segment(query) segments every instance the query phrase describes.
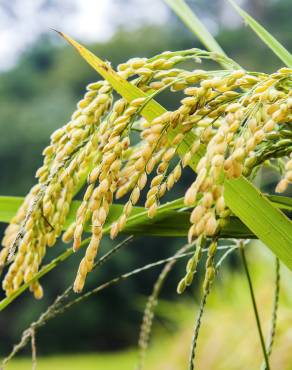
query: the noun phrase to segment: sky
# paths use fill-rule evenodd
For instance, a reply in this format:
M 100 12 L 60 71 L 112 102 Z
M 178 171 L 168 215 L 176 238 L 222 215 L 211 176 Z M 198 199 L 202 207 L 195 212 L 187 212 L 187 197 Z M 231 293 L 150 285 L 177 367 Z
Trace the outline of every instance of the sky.
M 111 37 L 118 26 L 127 25 L 127 28 L 133 28 L 137 27 L 139 23 L 144 22 L 157 24 L 165 22 L 169 14 L 169 11 L 162 1 L 154 0 L 131 0 L 129 3 L 122 0 L 64 0 L 60 1 L 56 0 L 0 0 L 0 70 L 5 70 L 10 68 L 16 63 L 19 56 L 26 48 L 33 44 L 41 34 L 51 32 L 50 28 L 58 29 L 66 33 L 82 42 L 105 41 Z
M 104 42 L 111 38 L 118 26 L 123 26 L 130 30 L 144 23 L 151 24 L 166 24 L 170 19 L 171 11 L 162 0 L 0 0 L 0 71 L 6 70 L 14 66 L 22 52 L 33 44 L 42 34 L 51 34 L 53 42 L 60 42 L 51 29 L 56 29 L 64 32 L 82 42 Z M 210 14 L 208 7 L 204 7 L 204 0 L 188 0 L 188 4 L 197 6 L 201 3 L 201 13 L 198 6 L 199 17 L 211 32 L 216 35 L 218 28 L 218 21 L 226 27 L 237 27 L 241 21 L 226 0 L 209 0 L 209 4 L 218 5 L 215 17 Z M 241 5 L 248 2 L 248 0 L 236 0 Z

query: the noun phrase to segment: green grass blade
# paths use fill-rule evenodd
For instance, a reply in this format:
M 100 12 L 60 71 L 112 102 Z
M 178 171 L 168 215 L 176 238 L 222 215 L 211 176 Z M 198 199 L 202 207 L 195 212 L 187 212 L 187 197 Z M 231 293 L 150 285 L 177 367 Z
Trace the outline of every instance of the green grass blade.
M 189 7 L 184 0 L 164 0 L 166 4 L 170 7 L 183 22 L 198 38 L 205 47 L 212 52 L 216 52 L 220 54 L 226 55 L 224 51 L 212 35 L 204 25 L 199 19 L 192 11 Z
M 267 46 L 290 68 L 292 67 L 292 56 L 290 52 L 278 41 L 262 26 L 253 18 L 245 11 L 238 6 L 233 0 L 228 0 L 237 12 Z
M 159 207 L 157 215 L 154 219 L 149 219 L 147 215 L 148 210 L 143 207 L 134 207 L 131 215 L 128 220 L 127 225 L 124 231 L 127 233 L 132 233 L 135 229 L 138 234 L 143 234 L 146 230 L 143 225 L 145 221 L 148 225 L 147 234 L 152 235 L 159 235 L 159 227 L 154 224 L 158 221 L 159 222 L 164 219 L 164 214 L 167 213 L 168 217 L 175 214 L 174 210 L 184 207 L 183 197 L 167 203 Z M 17 211 L 19 207 L 23 202 L 24 197 L 0 196 L 0 222 L 9 223 Z M 110 230 L 110 226 L 121 214 L 123 210 L 123 204 L 114 204 L 110 206 L 110 211 L 105 226 L 105 231 L 107 234 Z M 80 201 L 76 200 L 72 202 L 63 230 L 66 230 L 71 223 L 75 221 L 76 213 L 81 203 Z M 155 228 L 152 234 L 151 225 L 155 225 Z M 173 234 L 173 230 L 168 227 L 169 232 Z M 87 226 L 86 231 L 90 231 L 90 226 Z M 140 230 L 139 225 L 143 226 Z M 162 228 L 166 229 L 165 224 Z M 163 234 L 165 235 L 166 230 Z
M 189 212 L 175 211 L 184 207 L 183 197 L 174 201 L 166 203 L 159 208 L 156 217 L 152 219 L 148 218 L 146 208 L 134 206 L 132 214 L 128 221 L 124 232 L 128 234 L 141 235 L 172 236 L 186 236 L 189 226 Z M 0 222 L 9 223 L 22 203 L 24 199 L 23 197 L 4 196 L 0 196 Z M 245 236 L 249 238 L 254 236 L 244 225 L 239 219 L 232 217 L 230 222 L 221 233 L 222 237 L 236 238 Z M 287 197 L 271 195 L 267 197 L 274 206 L 281 209 L 292 211 L 292 199 Z M 109 228 L 112 222 L 116 220 L 121 214 L 123 209 L 123 205 L 117 204 L 113 204 L 110 208 L 109 216 L 105 225 L 105 232 L 109 232 Z M 69 213 L 64 226 L 64 231 L 75 219 L 77 210 L 81 202 L 77 200 L 72 202 Z M 86 226 L 86 231 L 90 231 L 90 226 Z
M 292 211 L 292 199 L 291 197 L 287 197 L 275 195 L 267 195 L 268 199 L 272 202 L 274 206 L 283 210 L 287 210 Z
M 244 178 L 237 179 L 226 181 L 224 197 L 228 205 L 234 214 L 238 216 L 252 232 L 272 250 L 274 254 L 292 270 L 292 223 L 286 216 L 273 206 L 271 202 L 262 194 L 258 191 L 255 191 L 254 187 Z M 241 207 L 244 202 L 245 207 Z
M 16 213 L 18 209 L 24 201 L 24 197 L 5 196 L 1 196 L 0 199 L 0 222 L 5 223 L 9 223 Z
M 223 60 L 219 63 L 225 68 L 230 69 L 230 61 L 234 69 L 238 69 L 241 68 L 237 63 L 227 57 L 224 51 L 216 40 L 196 15 L 186 3 L 184 0 L 164 0 L 166 3 L 176 14 L 182 21 L 198 38 L 207 49 L 212 52 L 220 54 L 228 58 L 228 64 Z

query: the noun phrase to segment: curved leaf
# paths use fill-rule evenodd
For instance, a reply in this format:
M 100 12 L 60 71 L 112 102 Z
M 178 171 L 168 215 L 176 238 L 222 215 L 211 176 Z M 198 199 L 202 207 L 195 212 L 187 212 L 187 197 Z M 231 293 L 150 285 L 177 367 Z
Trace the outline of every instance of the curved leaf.
M 290 52 L 273 36 L 261 25 L 245 11 L 238 6 L 233 0 L 228 0 L 229 2 L 238 13 L 244 20 L 253 30 L 266 45 L 289 67 L 292 68 L 292 56 Z

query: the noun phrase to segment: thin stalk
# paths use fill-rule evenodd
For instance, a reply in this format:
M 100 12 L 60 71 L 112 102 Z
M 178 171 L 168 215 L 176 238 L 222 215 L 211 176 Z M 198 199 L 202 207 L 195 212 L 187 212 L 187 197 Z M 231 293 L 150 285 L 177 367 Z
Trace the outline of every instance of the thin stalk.
M 39 317 L 36 321 L 32 322 L 28 328 L 24 330 L 22 334 L 19 342 L 13 346 L 12 350 L 8 356 L 4 358 L 1 365 L 0 370 L 3 370 L 6 364 L 27 344 L 30 339 L 32 344 L 32 355 L 33 363 L 37 363 L 34 360 L 36 352 L 35 347 L 35 338 L 34 340 L 35 333 L 39 328 L 45 325 L 48 321 L 56 316 L 60 312 L 60 308 L 65 300 L 69 297 L 73 290 L 73 285 L 70 285 L 62 294 L 57 297 L 54 301 Z M 130 236 L 117 245 L 101 257 L 94 265 L 94 269 L 104 264 L 113 254 L 117 252 L 123 247 L 133 240 L 133 236 Z
M 211 284 L 206 291 L 205 291 L 200 304 L 199 311 L 199 312 L 196 319 L 195 326 L 192 339 L 191 348 L 189 359 L 188 370 L 194 370 L 195 362 L 194 363 L 195 357 L 196 349 L 199 333 L 201 326 L 202 319 L 205 307 L 207 302 L 207 298 L 210 292 L 211 286 Z
M 248 267 L 244 249 L 244 245 L 242 241 L 239 242 L 240 248 L 240 252 L 245 272 L 248 283 L 251 298 L 257 326 L 257 328 L 259 336 L 263 354 L 266 368 L 266 370 L 270 370 L 270 368 L 268 354 L 266 350 L 265 343 L 261 326 L 260 319 L 257 307 L 254 291 L 251 278 Z
M 275 285 L 275 289 L 273 307 L 271 325 L 271 327 L 268 341 L 267 346 L 268 355 L 270 356 L 272 351 L 272 347 L 274 340 L 276 329 L 277 315 L 279 302 L 280 286 L 280 262 L 278 258 L 275 258 L 275 263 L 276 267 L 275 268 L 276 272 Z
M 35 334 L 35 330 L 33 329 L 31 329 L 31 343 L 32 359 L 32 370 L 36 370 L 37 366 L 37 356 L 36 347 Z
M 276 332 L 277 317 L 278 311 L 279 302 L 280 286 L 280 262 L 278 258 L 275 258 L 275 288 L 273 305 L 269 336 L 267 340 L 266 348 L 269 358 L 273 350 L 272 349 Z M 263 370 L 267 370 L 265 363 L 263 363 L 261 369 Z
M 212 281 L 209 285 L 207 290 L 205 291 L 201 301 L 198 314 L 196 318 L 193 334 L 189 359 L 188 370 L 194 370 L 195 362 L 196 350 L 197 342 L 201 325 L 203 315 L 206 305 L 208 296 L 211 290 L 213 283 Z M 215 269 L 215 274 L 217 275 L 221 266 L 223 262 L 229 255 L 231 253 L 236 249 L 239 247 L 236 245 L 232 247 L 229 247 L 227 250 L 218 261 L 216 264 Z M 223 248 L 222 247 L 218 247 L 218 250 Z
M 139 345 L 139 356 L 138 363 L 135 370 L 141 370 L 144 366 L 145 358 L 149 343 L 152 326 L 155 313 L 155 308 L 158 303 L 158 298 L 166 279 L 177 261 L 175 258 L 166 264 L 160 273 L 153 287 L 152 293 L 149 297 L 144 311 L 141 327 L 140 329 L 138 345 Z M 179 249 L 174 256 L 178 256 L 183 254 L 193 247 L 194 243 L 188 244 Z
M 0 370 L 3 370 L 5 366 L 28 342 L 31 338 L 32 333 L 32 329 L 36 331 L 50 320 L 63 313 L 72 306 L 103 290 L 128 278 L 147 270 L 175 260 L 179 260 L 186 257 L 190 256 L 192 252 L 184 253 L 151 263 L 116 277 L 98 286 L 94 289 L 85 293 L 79 297 L 71 300 L 67 303 L 64 302 L 72 291 L 72 284 L 64 291 L 62 295 L 58 296 L 52 304 L 47 308 L 45 312 L 40 315 L 38 319 L 31 324 L 22 334 L 19 342 L 15 344 L 12 350 L 8 356 L 4 358 L 0 366 Z M 95 268 L 101 265 L 123 246 L 133 239 L 131 237 L 126 239 L 103 256 L 96 263 Z M 225 255 L 226 256 L 234 250 L 235 247 L 223 246 L 219 248 L 226 251 L 217 265 L 223 261 Z M 206 248 L 203 252 L 207 252 Z

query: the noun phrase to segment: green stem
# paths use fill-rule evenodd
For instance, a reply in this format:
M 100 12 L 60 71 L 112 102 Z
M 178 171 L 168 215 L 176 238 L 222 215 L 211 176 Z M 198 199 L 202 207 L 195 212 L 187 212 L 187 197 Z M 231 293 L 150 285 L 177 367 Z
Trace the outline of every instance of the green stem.
M 166 264 L 160 273 L 153 287 L 153 290 L 147 301 L 144 312 L 141 326 L 140 330 L 138 343 L 139 349 L 139 356 L 138 363 L 135 370 L 143 370 L 145 358 L 149 343 L 150 337 L 153 321 L 155 314 L 155 309 L 158 303 L 158 298 L 162 288 L 169 274 L 177 261 L 175 258 Z M 174 257 L 179 256 L 183 254 L 193 247 L 194 242 L 191 244 L 187 244 L 177 251 Z
M 256 320 L 257 328 L 260 339 L 260 341 L 264 358 L 265 362 L 266 370 L 270 370 L 268 355 L 266 350 L 265 343 L 262 330 L 258 311 L 256 303 L 255 296 L 252 284 L 252 282 L 248 267 L 244 249 L 244 245 L 242 241 L 240 241 L 240 251 L 243 264 L 247 279 L 251 298 L 254 312 Z
M 270 334 L 268 339 L 267 348 L 268 354 L 270 357 L 271 353 L 276 331 L 277 317 L 279 303 L 280 287 L 280 262 L 278 258 L 275 258 L 275 270 L 276 274 L 275 281 L 275 289 L 273 306 L 271 324 Z
M 202 319 L 206 305 L 208 296 L 212 287 L 213 283 L 213 281 L 212 281 L 204 293 L 201 301 L 194 328 L 190 354 L 188 366 L 188 370 L 194 370 L 195 368 L 195 361 L 197 342 L 199 336 L 199 332 L 201 327 Z M 222 256 L 216 264 L 215 269 L 215 274 L 217 275 L 221 266 L 223 262 L 229 255 L 231 253 L 236 249 L 238 248 L 237 246 L 233 246 L 228 249 L 227 250 Z M 222 247 L 218 247 L 219 250 Z
M 272 313 L 270 328 L 270 332 L 266 342 L 267 342 L 266 346 L 266 350 L 268 354 L 269 358 L 271 354 L 274 341 L 276 332 L 277 318 L 279 302 L 280 286 L 280 262 L 278 258 L 275 258 L 275 270 L 276 274 L 275 281 L 275 286 L 274 299 Z M 264 362 L 262 365 L 262 370 L 268 370 Z

